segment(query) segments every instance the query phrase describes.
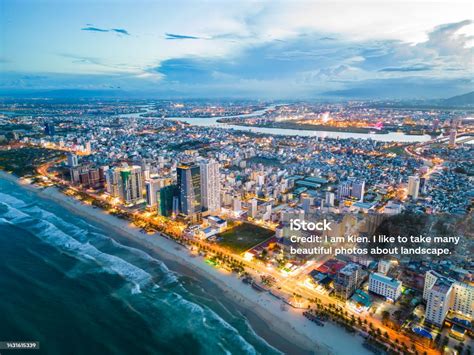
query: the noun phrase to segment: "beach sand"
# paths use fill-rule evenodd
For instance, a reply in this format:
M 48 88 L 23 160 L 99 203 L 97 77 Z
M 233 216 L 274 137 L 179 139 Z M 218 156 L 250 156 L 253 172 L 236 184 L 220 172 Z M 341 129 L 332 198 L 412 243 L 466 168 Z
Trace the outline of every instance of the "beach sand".
M 369 354 L 368 350 L 362 346 L 363 339 L 359 336 L 348 333 L 343 329 L 327 321 L 326 327 L 319 327 L 309 321 L 301 315 L 302 311 L 288 306 L 282 311 L 282 301 L 267 293 L 260 293 L 244 283 L 233 274 L 215 268 L 205 263 L 201 256 L 191 256 L 186 248 L 156 233 L 152 235 L 142 233 L 139 228 L 133 227 L 129 222 L 120 219 L 100 209 L 87 205 L 63 194 L 53 187 L 40 189 L 4 172 L 0 172 L 0 177 L 20 184 L 25 188 L 38 194 L 42 197 L 50 199 L 77 215 L 81 216 L 134 243 L 141 246 L 156 255 L 160 260 L 164 261 L 171 270 L 183 275 L 189 276 L 214 289 L 218 288 L 225 303 L 228 302 L 247 318 L 254 331 L 271 345 L 288 354 Z

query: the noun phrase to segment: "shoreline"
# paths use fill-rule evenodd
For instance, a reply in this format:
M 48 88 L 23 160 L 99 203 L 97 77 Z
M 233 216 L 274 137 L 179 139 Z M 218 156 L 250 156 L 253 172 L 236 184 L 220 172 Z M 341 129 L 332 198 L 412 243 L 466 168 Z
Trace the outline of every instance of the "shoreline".
M 17 184 L 24 188 L 56 203 L 74 213 L 116 234 L 125 241 L 136 245 L 157 256 L 173 271 L 181 275 L 190 277 L 204 284 L 209 284 L 218 288 L 222 293 L 222 302 L 228 304 L 245 316 L 254 332 L 276 349 L 289 354 L 326 354 L 369 353 L 362 345 L 363 339 L 355 335 L 350 335 L 341 328 L 328 322 L 325 327 L 318 327 L 301 316 L 302 310 L 298 310 L 288 307 L 284 312 L 281 308 L 282 302 L 267 293 L 258 293 L 232 274 L 214 268 L 205 263 L 200 256 L 191 257 L 187 249 L 173 241 L 156 233 L 152 235 L 141 233 L 139 227 L 132 227 L 128 221 L 120 219 L 107 213 L 103 210 L 86 205 L 61 193 L 57 188 L 53 187 L 42 189 L 28 183 L 23 183 L 22 179 L 0 170 L 0 177 Z M 343 335 L 345 340 L 340 341 Z

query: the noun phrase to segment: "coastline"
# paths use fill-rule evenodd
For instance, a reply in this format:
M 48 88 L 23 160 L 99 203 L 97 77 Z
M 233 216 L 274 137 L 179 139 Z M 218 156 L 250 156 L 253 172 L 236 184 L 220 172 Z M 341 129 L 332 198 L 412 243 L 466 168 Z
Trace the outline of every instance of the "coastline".
M 86 205 L 61 193 L 57 188 L 53 187 L 42 189 L 24 182 L 20 178 L 0 170 L 0 177 L 20 185 L 44 198 L 51 200 L 72 212 L 117 234 L 120 238 L 142 247 L 154 254 L 168 265 L 171 270 L 183 275 L 188 276 L 212 287 L 216 287 L 221 291 L 222 301 L 246 316 L 253 330 L 271 345 L 285 353 L 296 354 L 326 354 L 369 353 L 362 345 L 362 338 L 355 335 L 350 337 L 342 328 L 328 322 L 324 328 L 318 327 L 301 316 L 302 311 L 287 307 L 287 311 L 282 311 L 281 306 L 282 302 L 267 293 L 259 293 L 240 281 L 235 275 L 218 270 L 203 262 L 203 258 L 199 256 L 191 257 L 187 249 L 157 233 L 150 235 L 141 233 L 139 228 L 131 226 L 129 222 L 111 215 L 100 209 Z

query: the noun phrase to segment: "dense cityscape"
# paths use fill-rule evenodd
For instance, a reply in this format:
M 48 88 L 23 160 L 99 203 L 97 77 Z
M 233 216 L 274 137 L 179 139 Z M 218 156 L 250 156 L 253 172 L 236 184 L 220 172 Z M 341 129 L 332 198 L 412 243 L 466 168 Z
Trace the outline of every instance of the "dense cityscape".
M 150 237 L 173 239 L 194 256 L 198 255 L 212 267 L 229 271 L 259 293 L 268 293 L 290 307 L 299 310 L 314 326 L 315 333 L 328 321 L 364 338 L 364 348 L 375 353 L 444 353 L 472 354 L 474 295 L 472 214 L 473 186 L 474 123 L 470 110 L 438 108 L 396 108 L 386 103 L 363 101 L 329 104 L 305 102 L 197 101 L 97 101 L 4 100 L 0 108 L 0 168 L 46 189 L 53 186 L 84 204 L 129 221 Z M 449 229 L 461 238 L 449 256 L 404 255 L 357 255 L 358 244 L 346 235 L 372 236 L 386 230 L 398 234 L 408 225 L 419 234 L 443 235 Z M 327 219 L 332 225 L 330 235 L 345 250 L 336 256 L 332 254 L 297 255 L 290 253 L 294 245 L 288 235 L 288 222 L 295 218 L 313 221 Z

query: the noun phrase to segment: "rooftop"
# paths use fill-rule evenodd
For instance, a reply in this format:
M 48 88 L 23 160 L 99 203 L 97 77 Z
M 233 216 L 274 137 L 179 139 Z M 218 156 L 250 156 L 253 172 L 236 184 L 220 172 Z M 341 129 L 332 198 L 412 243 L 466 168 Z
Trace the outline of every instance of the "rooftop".
M 372 274 L 371 274 L 370 278 L 389 285 L 389 286 L 393 288 L 397 288 L 401 285 L 401 281 L 391 278 L 379 273 L 374 273 Z

